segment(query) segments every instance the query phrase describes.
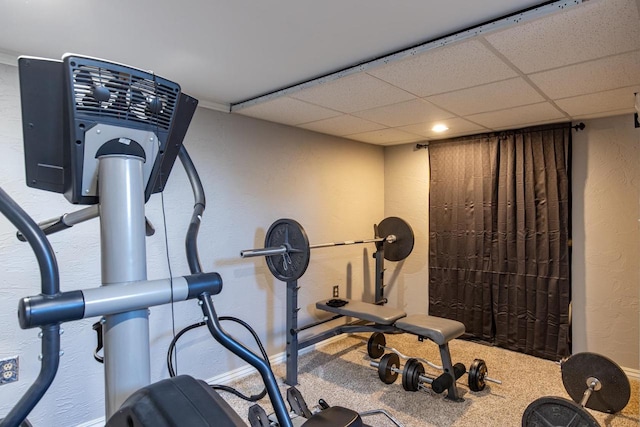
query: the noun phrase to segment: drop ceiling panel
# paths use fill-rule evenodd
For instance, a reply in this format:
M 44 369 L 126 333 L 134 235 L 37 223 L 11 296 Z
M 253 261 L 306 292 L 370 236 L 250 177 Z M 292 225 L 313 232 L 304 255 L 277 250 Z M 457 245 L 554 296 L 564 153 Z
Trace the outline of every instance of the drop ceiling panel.
M 318 132 L 341 136 L 352 134 L 361 133 L 385 128 L 385 126 L 378 123 L 376 123 L 346 114 L 327 119 L 304 124 L 299 127 Z
M 356 116 L 391 127 L 396 127 L 413 124 L 434 121 L 454 117 L 452 113 L 445 111 L 422 99 L 415 99 L 413 100 L 404 102 L 368 110 L 352 113 Z
M 449 128 L 446 132 L 435 132 L 432 129 L 436 122 L 431 122 L 406 126 L 399 128 L 401 130 L 420 135 L 429 138 L 447 138 L 460 135 L 474 133 L 481 133 L 490 130 L 479 125 L 460 118 L 454 118 L 446 120 L 439 121 L 436 123 L 443 124 Z
M 374 70 L 369 70 L 368 73 L 416 95 L 422 97 L 470 87 L 505 79 L 516 76 L 516 72 L 503 62 L 479 41 L 471 40 L 434 49 L 407 59 L 390 64 Z
M 617 55 L 530 75 L 530 79 L 545 93 L 552 99 L 559 99 L 640 84 L 640 50 L 624 54 Z
M 640 85 L 636 86 L 612 90 L 558 100 L 556 104 L 571 116 L 580 117 L 600 113 L 604 113 L 612 111 L 625 110 L 633 111 L 634 105 L 634 93 L 640 93 Z
M 578 116 L 574 117 L 574 120 L 586 120 L 599 118 L 615 116 L 624 115 L 632 115 L 637 111 L 633 108 L 625 109 L 608 111 L 603 113 L 590 114 Z
M 485 36 L 486 40 L 524 73 L 530 73 L 554 68 L 633 50 L 640 49 L 640 20 L 636 0 L 592 0 L 576 8 Z
M 469 120 L 491 129 L 502 129 L 510 127 L 516 128 L 533 123 L 539 123 L 556 121 L 565 118 L 564 115 L 551 104 L 547 102 L 542 103 L 512 108 L 504 110 L 473 115 L 467 117 Z
M 297 92 L 292 97 L 314 104 L 347 113 L 369 109 L 413 99 L 415 96 L 378 79 L 364 73 L 360 73 L 338 79 L 334 81 Z
M 295 125 L 323 119 L 340 115 L 340 113 L 335 111 L 294 99 L 286 97 L 282 97 L 258 104 L 242 109 L 239 113 L 245 115 L 265 120 L 291 125 Z
M 425 99 L 435 104 L 459 115 L 466 115 L 497 110 L 529 104 L 539 103 L 545 100 L 537 91 L 522 78 L 516 78 L 507 80 L 429 97 Z
M 351 135 L 346 136 L 347 138 L 363 142 L 384 145 L 407 143 L 423 140 L 424 138 L 418 135 L 392 128 L 385 129 Z

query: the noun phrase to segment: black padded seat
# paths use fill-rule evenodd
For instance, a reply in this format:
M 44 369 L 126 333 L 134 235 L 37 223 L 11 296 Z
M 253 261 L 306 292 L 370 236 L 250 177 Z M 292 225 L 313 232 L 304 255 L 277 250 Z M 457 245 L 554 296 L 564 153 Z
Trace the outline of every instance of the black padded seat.
M 247 427 L 245 423 L 223 398 L 204 382 L 184 374 L 173 378 L 162 380 L 140 389 L 127 398 L 119 410 L 109 418 L 105 427 L 173 427 L 178 426 L 201 427 L 230 426 L 239 427 Z
M 332 406 L 315 414 L 308 420 L 302 424 L 302 427 L 362 427 L 363 425 L 362 419 L 358 413 L 352 410 L 338 406 Z
M 401 319 L 396 322 L 396 327 L 404 331 L 430 339 L 439 345 L 443 345 L 451 340 L 463 335 L 465 331 L 465 327 L 463 323 L 454 320 L 421 314 L 407 316 Z
M 406 312 L 399 309 L 358 301 L 342 299 L 348 303 L 340 307 L 333 307 L 327 304 L 330 299 L 317 302 L 316 308 L 326 311 L 346 316 L 353 317 L 382 325 L 393 325 L 397 320 L 406 316 Z

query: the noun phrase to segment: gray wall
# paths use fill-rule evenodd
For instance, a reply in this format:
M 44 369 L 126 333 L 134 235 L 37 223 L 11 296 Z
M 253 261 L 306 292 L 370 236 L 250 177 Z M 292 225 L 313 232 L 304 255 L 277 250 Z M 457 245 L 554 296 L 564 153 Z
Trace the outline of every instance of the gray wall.
M 260 258 L 240 259 L 239 251 L 262 246 L 265 233 L 272 222 L 281 217 L 294 218 L 302 224 L 313 243 L 372 237 L 373 227 L 384 216 L 384 153 L 382 147 L 354 142 L 239 116 L 198 109 L 185 143 L 201 175 L 208 203 L 199 237 L 200 255 L 205 271 L 219 271 L 224 280 L 224 291 L 214 299 L 219 315 L 234 315 L 253 325 L 272 356 L 283 351 L 285 322 L 285 284 L 274 279 Z M 33 381 L 39 369 L 37 329 L 24 331 L 17 326 L 16 309 L 19 298 L 39 293 L 39 274 L 30 247 L 15 240 L 13 227 L 4 217 L 0 217 L 0 263 L 3 272 L 0 289 L 0 358 L 20 355 L 20 381 L 0 387 L 0 415 L 5 414 Z M 35 425 L 71 426 L 103 417 L 103 390 L 102 367 L 91 357 L 97 341 L 91 326 L 95 318 L 63 324 L 62 347 L 65 353 L 52 389 L 29 417 Z M 38 221 L 76 210 L 62 195 L 27 188 L 24 181 L 22 138 L 17 69 L 0 64 L 0 185 Z M 311 266 L 300 282 L 301 324 L 319 316 L 311 306 L 315 301 L 331 296 L 331 285 L 340 284 L 343 296 L 360 298 L 373 287 L 372 244 L 313 251 Z M 96 288 L 100 283 L 99 222 L 95 220 L 50 237 L 60 266 L 62 290 Z M 184 237 L 191 215 L 193 199 L 183 167 L 177 162 L 164 194 L 169 256 L 173 275 L 189 274 L 184 257 Z M 178 364 L 179 372 L 209 379 L 244 365 L 213 341 L 204 328 L 186 334 L 179 342 Z M 195 301 L 176 303 L 172 310 L 170 306 L 151 308 L 152 381 L 167 377 L 166 352 L 173 332 L 201 320 L 201 312 Z M 146 215 L 156 227 L 157 233 L 147 239 L 149 279 L 168 277 L 162 197 L 154 194 L 146 207 Z M 249 335 L 231 324 L 224 327 L 250 344 Z
M 640 238 L 639 228 L 640 212 L 640 130 L 633 127 L 632 116 L 618 116 L 588 121 L 586 131 L 575 134 L 573 146 L 573 238 L 572 271 L 574 351 L 590 351 L 606 355 L 625 367 L 638 370 L 639 355 Z
M 573 148 L 572 200 L 573 243 L 572 266 L 573 314 L 573 352 L 587 351 L 596 352 L 610 357 L 632 374 L 639 375 L 640 320 L 638 303 L 640 291 L 640 236 L 638 228 L 640 197 L 640 129 L 633 128 L 633 117 L 628 115 L 586 121 L 586 130 L 574 133 Z M 427 150 L 415 150 L 415 144 L 385 147 L 385 207 L 387 215 L 396 214 L 408 219 L 417 235 L 417 251 L 408 258 L 395 287 L 391 302 L 405 308 L 410 313 L 424 312 L 428 307 L 428 262 L 427 242 L 421 239 L 428 239 L 428 200 L 429 182 Z

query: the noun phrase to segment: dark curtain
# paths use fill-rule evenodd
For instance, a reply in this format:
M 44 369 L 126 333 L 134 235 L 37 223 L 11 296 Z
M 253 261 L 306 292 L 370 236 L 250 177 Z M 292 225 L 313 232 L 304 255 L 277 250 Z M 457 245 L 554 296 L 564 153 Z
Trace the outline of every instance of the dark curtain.
M 430 188 L 429 314 L 462 321 L 469 335 L 505 348 L 549 359 L 556 360 L 569 355 L 568 335 L 570 291 L 570 261 L 569 242 L 570 212 L 569 153 L 571 141 L 571 124 L 567 123 L 433 142 L 429 146 L 431 175 Z

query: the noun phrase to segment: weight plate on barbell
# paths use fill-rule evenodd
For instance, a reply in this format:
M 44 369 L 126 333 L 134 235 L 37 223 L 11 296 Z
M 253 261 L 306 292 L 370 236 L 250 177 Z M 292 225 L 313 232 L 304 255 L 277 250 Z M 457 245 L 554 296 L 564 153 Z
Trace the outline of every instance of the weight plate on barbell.
M 419 388 L 420 382 L 420 376 L 424 374 L 425 372 L 424 366 L 415 358 L 411 358 L 405 364 L 402 376 L 402 383 L 404 390 L 416 392 Z
M 414 246 L 414 234 L 409 224 L 400 218 L 396 217 L 388 217 L 381 221 L 377 226 L 378 233 L 379 237 L 384 238 L 390 235 L 396 236 L 396 241 L 392 243 L 384 243 L 384 259 L 391 261 L 400 261 L 408 257 L 412 251 Z
M 276 278 L 282 281 L 291 281 L 296 280 L 302 276 L 308 267 L 310 256 L 309 240 L 303 227 L 297 221 L 290 219 L 279 219 L 270 226 L 265 237 L 265 246 L 267 248 L 284 246 L 287 250 L 285 253 L 275 255 L 267 256 L 266 261 L 269 269 Z
M 578 404 L 570 400 L 558 397 L 543 397 L 534 401 L 526 408 L 522 418 L 522 427 L 538 427 L 561 426 L 584 427 L 600 427 L 596 419 Z
M 378 332 L 374 332 L 370 337 L 367 343 L 367 352 L 370 358 L 374 359 L 378 358 L 384 354 L 384 347 L 386 344 L 386 339 L 383 333 Z
M 623 409 L 630 400 L 630 384 L 626 375 L 618 365 L 607 357 L 595 353 L 584 352 L 574 354 L 562 363 L 561 367 L 563 383 L 567 392 L 575 402 L 580 403 L 586 390 L 590 385 L 586 382 L 591 378 L 598 379 L 601 389 L 593 391 L 585 406 L 601 412 L 615 413 Z
M 398 376 L 398 372 L 393 370 L 392 368 L 400 369 L 400 359 L 398 355 L 394 353 L 388 353 L 383 356 L 380 360 L 378 367 L 378 373 L 380 380 L 386 384 L 391 384 L 395 382 Z
M 480 359 L 475 359 L 471 365 L 469 369 L 468 376 L 468 385 L 471 390 L 475 392 L 482 391 L 486 387 L 485 378 L 488 372 L 486 364 L 484 360 Z

